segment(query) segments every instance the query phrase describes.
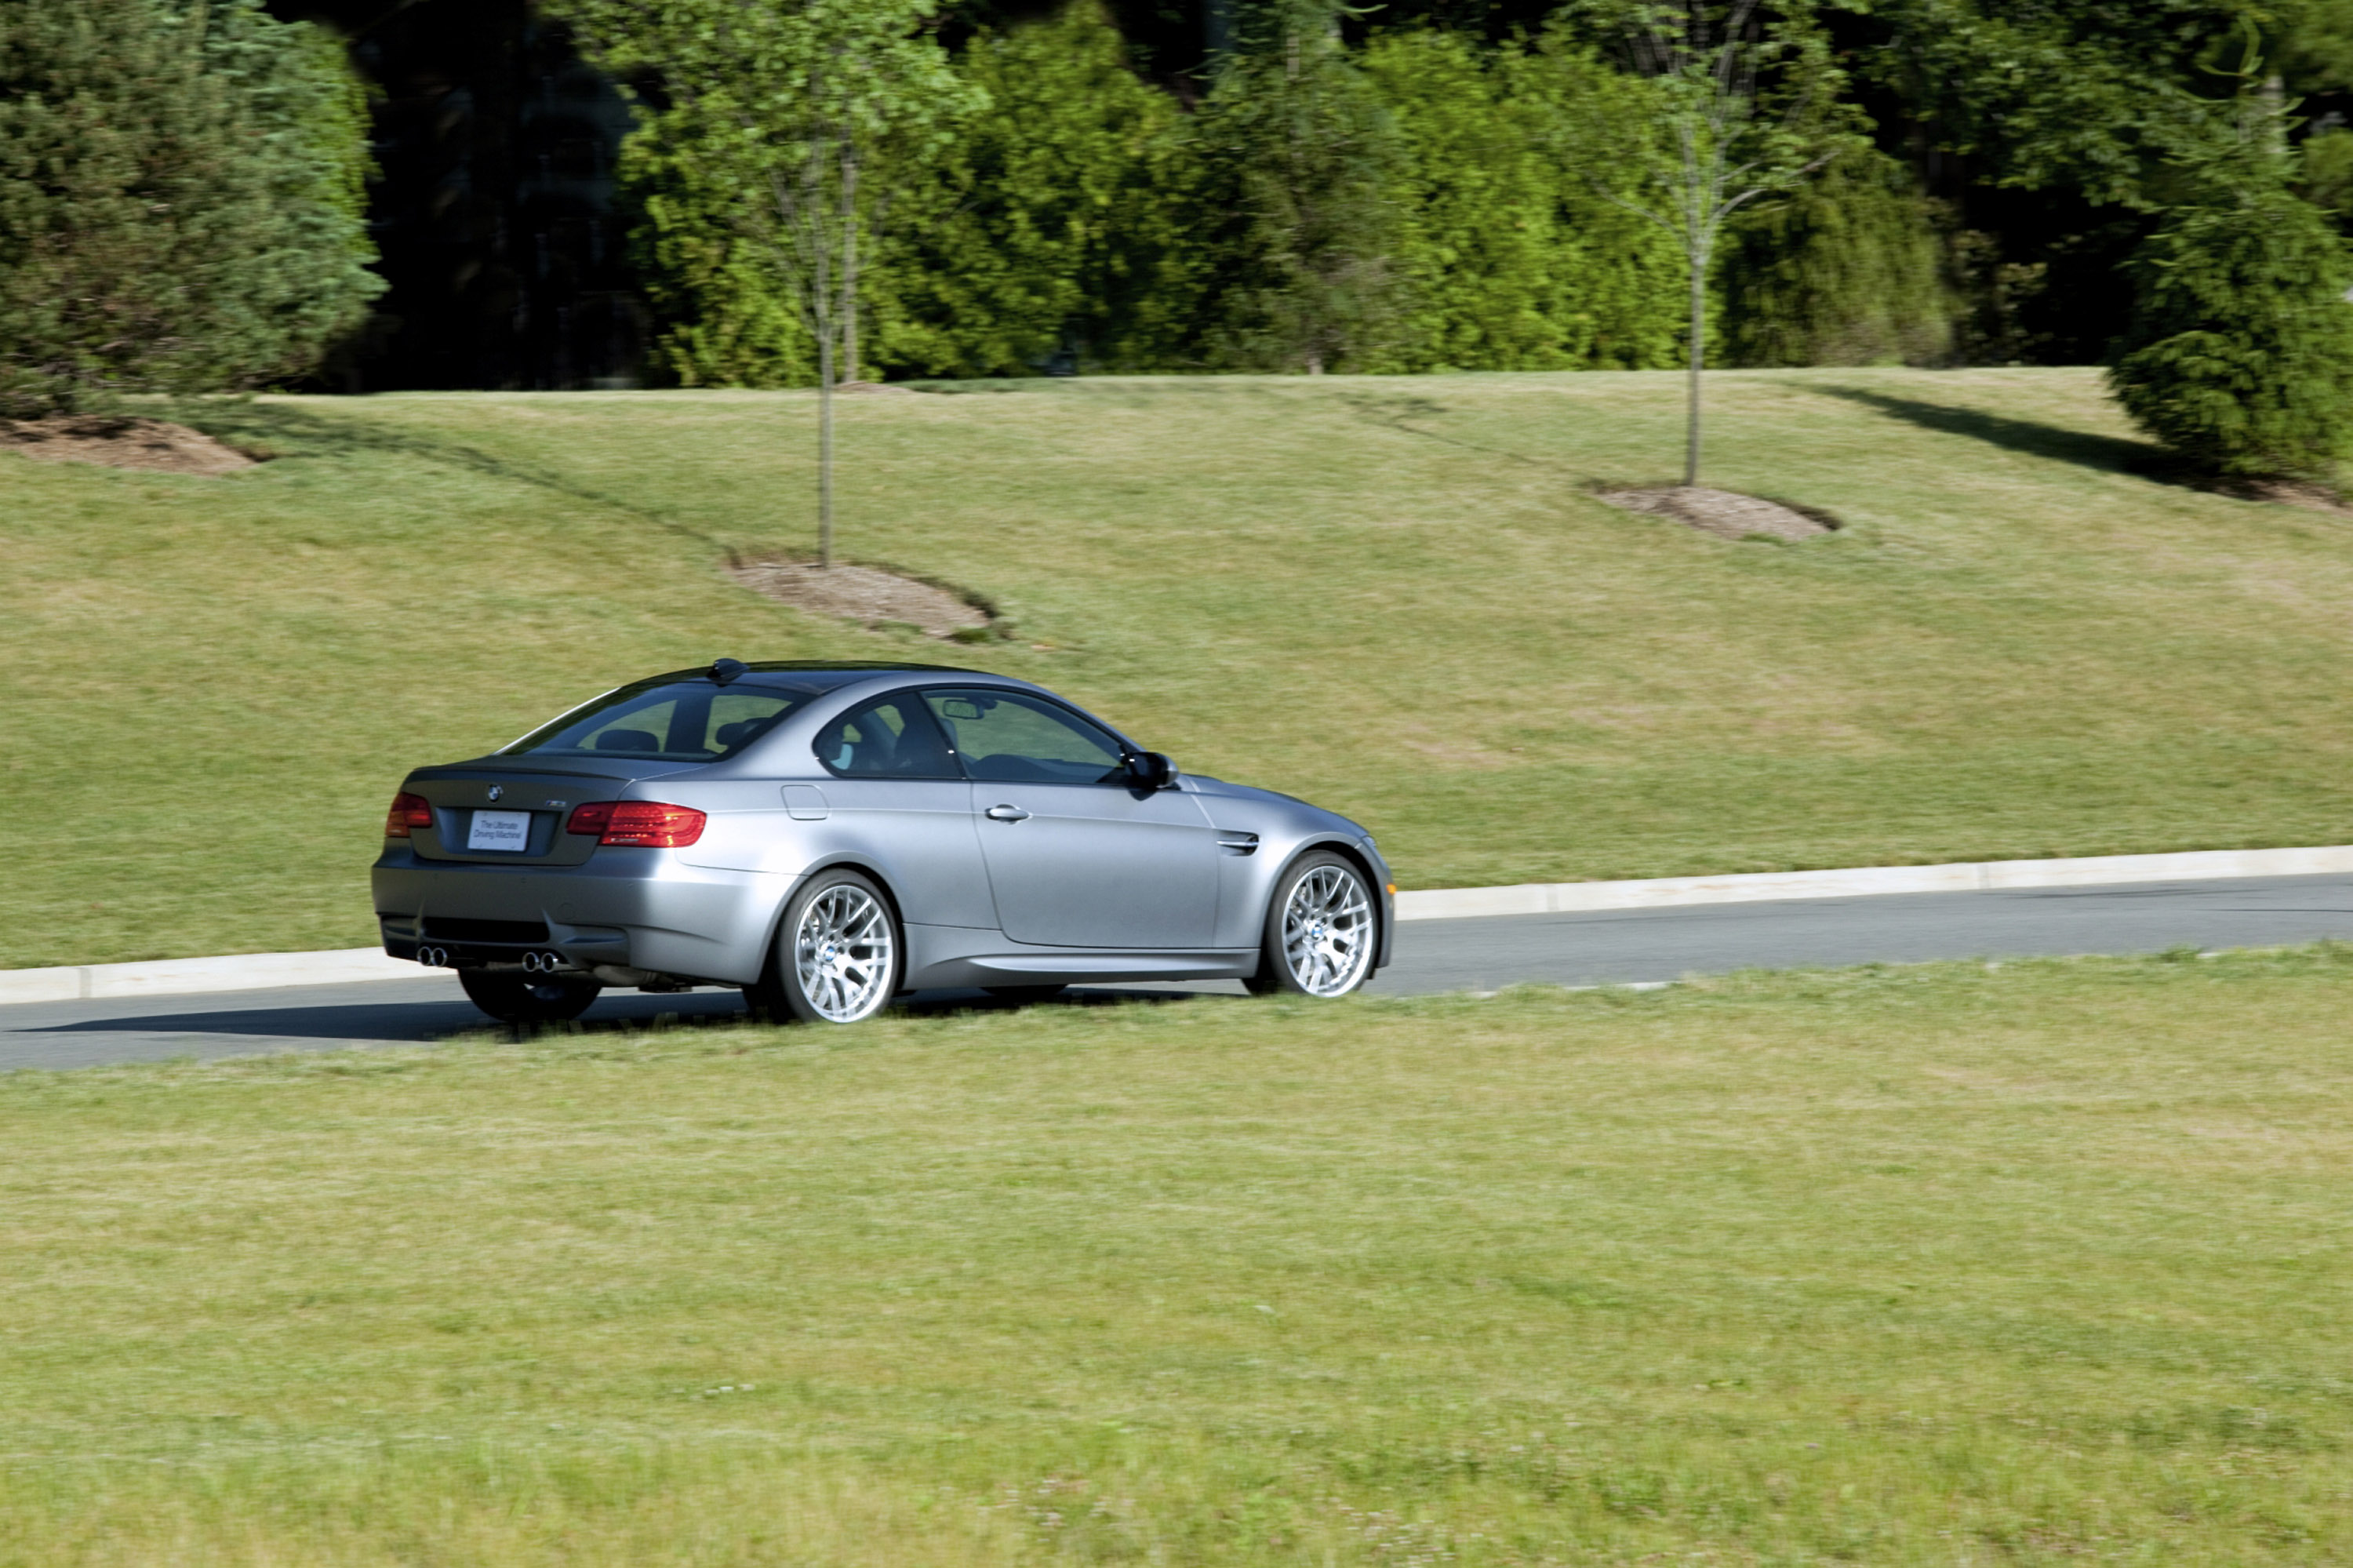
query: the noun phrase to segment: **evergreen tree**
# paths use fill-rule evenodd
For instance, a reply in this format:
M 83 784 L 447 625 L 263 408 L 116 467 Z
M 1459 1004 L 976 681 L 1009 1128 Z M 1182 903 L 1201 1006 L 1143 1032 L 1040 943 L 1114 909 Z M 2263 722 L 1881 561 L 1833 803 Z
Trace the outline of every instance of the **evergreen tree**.
M 1877 151 L 1860 146 L 1833 160 L 1814 182 L 1778 203 L 1743 216 L 1729 226 L 1718 262 L 1724 341 L 1731 363 L 1754 366 L 1937 363 L 1950 350 L 1957 302 L 1944 275 L 1943 246 L 1925 202 L 1911 190 L 1905 170 Z
M 154 0 L 0 0 L 0 409 L 25 416 L 99 407 L 125 391 L 195 392 L 248 387 L 304 373 L 379 291 L 359 210 L 365 164 L 364 111 L 335 47 L 311 26 L 270 21 L 256 0 L 223 0 L 183 11 Z
M 2134 419 L 2180 458 L 2204 470 L 2229 475 L 2327 474 L 2346 451 L 2353 401 L 2353 306 L 2342 298 L 2353 276 L 2343 240 L 2324 212 L 2287 190 L 2268 158 L 2232 156 L 2211 165 L 2205 192 L 2170 211 L 2132 260 L 2135 306 L 2129 326 L 2112 350 L 2110 383 Z

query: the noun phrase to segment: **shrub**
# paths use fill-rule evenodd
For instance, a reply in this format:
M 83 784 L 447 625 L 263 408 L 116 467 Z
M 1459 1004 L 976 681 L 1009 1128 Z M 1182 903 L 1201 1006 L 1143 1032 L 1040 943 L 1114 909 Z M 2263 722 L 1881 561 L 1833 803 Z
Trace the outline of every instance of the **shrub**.
M 1881 152 L 1862 147 L 1838 157 L 1816 180 L 1759 211 L 1741 216 L 1728 231 L 1718 261 L 1723 302 L 1722 329 L 1730 363 L 1753 366 L 1938 363 L 1950 350 L 1957 302 L 1944 276 L 1943 248 L 1924 200 L 1912 190 L 1905 169 Z

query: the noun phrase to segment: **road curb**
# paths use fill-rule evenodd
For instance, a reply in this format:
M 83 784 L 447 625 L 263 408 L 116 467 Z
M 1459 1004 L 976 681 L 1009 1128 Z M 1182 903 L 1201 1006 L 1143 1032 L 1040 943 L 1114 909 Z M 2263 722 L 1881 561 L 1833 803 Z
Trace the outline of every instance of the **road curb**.
M 1398 918 L 1408 921 L 1657 908 L 1746 902 L 2353 873 L 2353 845 L 1901 866 L 1403 892 L 1397 895 Z M 375 948 L 318 952 L 260 954 L 0 971 L 0 1004 L 216 992 L 447 976 L 448 971 L 390 958 Z
M 447 972 L 389 958 L 378 948 L 314 952 L 241 955 L 76 967 L 0 970 L 0 1004 L 200 993 L 446 976 Z
M 1654 908 L 1742 902 L 2073 886 L 2260 876 L 2353 873 L 2353 845 L 1881 867 L 1408 892 L 1396 895 L 1399 921 Z

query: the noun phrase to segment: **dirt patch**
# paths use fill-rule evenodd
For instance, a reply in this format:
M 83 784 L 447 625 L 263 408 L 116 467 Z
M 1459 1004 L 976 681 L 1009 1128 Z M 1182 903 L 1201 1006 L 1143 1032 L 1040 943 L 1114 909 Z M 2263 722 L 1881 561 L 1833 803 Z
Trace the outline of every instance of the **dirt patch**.
M 1734 540 L 1760 536 L 1788 542 L 1817 537 L 1831 532 L 1831 524 L 1782 504 L 1752 496 L 1702 487 L 1672 487 L 1596 491 L 1597 499 L 1622 509 L 1671 518 L 1704 532 Z
M 993 620 L 988 611 L 947 588 L 871 567 L 839 565 L 828 569 L 805 561 L 754 561 L 732 564 L 727 570 L 738 581 L 768 598 L 798 609 L 855 620 L 871 627 L 890 623 L 912 625 L 935 639 L 974 641 L 987 635 Z
M 0 448 L 39 461 L 80 461 L 115 468 L 209 476 L 223 475 L 256 466 L 256 459 L 199 431 L 176 423 L 148 418 L 87 415 L 53 417 L 37 420 L 0 420 Z
M 2353 506 L 2348 506 L 2341 494 L 2331 487 L 2316 482 L 2284 479 L 2261 479 L 2226 482 L 2214 486 L 2221 493 L 2239 499 L 2284 505 L 2343 517 L 2353 516 Z

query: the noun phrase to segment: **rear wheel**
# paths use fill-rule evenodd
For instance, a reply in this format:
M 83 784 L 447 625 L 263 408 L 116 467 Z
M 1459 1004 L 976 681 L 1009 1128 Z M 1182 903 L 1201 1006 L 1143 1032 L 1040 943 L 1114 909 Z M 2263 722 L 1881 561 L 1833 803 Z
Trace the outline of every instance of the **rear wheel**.
M 1042 983 L 1040 984 L 992 986 L 983 988 L 989 996 L 1016 1004 L 1029 1004 L 1047 1001 L 1061 994 L 1068 987 L 1062 983 Z
M 765 974 L 745 992 L 753 1012 L 776 1020 L 847 1024 L 868 1018 L 886 1005 L 897 990 L 903 962 L 897 922 L 881 889 L 861 874 L 844 870 L 818 874 L 788 904 Z
M 577 1018 L 594 1001 L 601 990 L 595 982 L 552 977 L 467 969 L 459 971 L 460 982 L 470 1001 L 491 1017 L 504 1022 L 522 1024 L 563 1022 Z
M 1330 851 L 1312 851 L 1293 863 L 1278 880 L 1265 922 L 1259 971 L 1243 983 L 1254 993 L 1337 997 L 1357 989 L 1370 976 L 1378 934 L 1378 917 L 1369 885 L 1356 864 Z

